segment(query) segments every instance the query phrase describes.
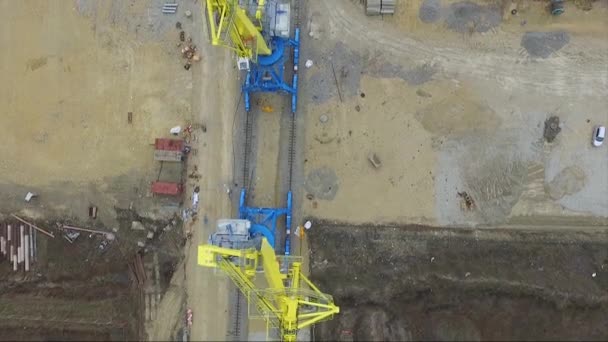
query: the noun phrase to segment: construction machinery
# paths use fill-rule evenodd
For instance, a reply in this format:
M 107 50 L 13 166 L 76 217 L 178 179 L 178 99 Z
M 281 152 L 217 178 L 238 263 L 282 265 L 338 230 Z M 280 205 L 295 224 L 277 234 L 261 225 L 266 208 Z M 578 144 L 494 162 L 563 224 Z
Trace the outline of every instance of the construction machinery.
M 246 206 L 246 198 L 249 173 L 248 163 L 249 141 L 252 135 L 251 119 L 247 114 L 245 140 L 243 178 L 238 214 L 238 218 L 248 220 L 252 222 L 251 236 L 261 235 L 265 237 L 270 245 L 274 247 L 282 244 L 276 241 L 278 220 L 284 216 L 286 234 L 282 252 L 290 255 L 290 237 L 292 205 L 291 180 L 292 163 L 295 140 L 295 115 L 297 103 L 299 50 L 300 41 L 298 0 L 293 1 L 289 0 L 206 0 L 204 14 L 207 18 L 211 45 L 229 48 L 236 55 L 238 68 L 247 72 L 242 87 L 245 109 L 248 114 L 251 109 L 251 97 L 253 93 L 263 92 L 268 93 L 280 92 L 291 96 L 291 117 L 289 151 L 289 190 L 285 207 L 274 208 Z M 286 65 L 288 61 L 292 62 L 292 72 L 287 71 Z
M 295 113 L 297 102 L 297 68 L 299 57 L 299 29 L 296 15 L 294 34 L 291 38 L 291 9 L 290 2 L 286 0 L 206 0 L 206 13 L 210 38 L 212 45 L 225 47 L 236 53 L 238 69 L 248 71 L 242 88 L 245 101 L 245 109 L 249 112 L 251 93 L 259 92 L 283 92 L 292 96 L 292 112 Z M 285 68 L 285 63 L 289 58 L 288 52 L 291 46 L 293 53 L 293 74 L 290 81 L 286 79 Z
M 289 256 L 277 256 L 265 237 L 250 238 L 251 221 L 246 220 L 219 220 L 217 227 L 217 232 L 210 236 L 209 244 L 198 246 L 198 265 L 215 268 L 224 272 L 240 290 L 249 303 L 249 318 L 263 318 L 266 322 L 268 340 L 279 338 L 284 341 L 296 341 L 298 330 L 308 327 L 331 318 L 339 312 L 339 307 L 335 305 L 332 297 L 321 292 L 301 271 L 301 261 L 299 257 Z M 264 273 L 265 285 L 260 285 L 260 279 L 255 278 L 258 273 Z

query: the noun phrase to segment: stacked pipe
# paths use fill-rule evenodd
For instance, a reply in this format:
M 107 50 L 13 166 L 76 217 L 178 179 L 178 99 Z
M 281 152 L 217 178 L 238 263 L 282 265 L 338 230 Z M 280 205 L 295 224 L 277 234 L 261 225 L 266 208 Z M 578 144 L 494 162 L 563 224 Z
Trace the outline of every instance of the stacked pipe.
M 394 14 L 395 8 L 395 0 L 366 0 L 366 15 L 375 15 Z
M 163 5 L 162 12 L 164 14 L 174 14 L 176 13 L 178 4 L 176 3 L 166 3 Z
M 31 265 L 35 261 L 36 243 L 36 231 L 31 226 L 6 224 L 0 224 L 0 257 L 9 261 L 12 265 L 13 271 L 17 271 L 21 269 L 25 271 L 30 271 Z

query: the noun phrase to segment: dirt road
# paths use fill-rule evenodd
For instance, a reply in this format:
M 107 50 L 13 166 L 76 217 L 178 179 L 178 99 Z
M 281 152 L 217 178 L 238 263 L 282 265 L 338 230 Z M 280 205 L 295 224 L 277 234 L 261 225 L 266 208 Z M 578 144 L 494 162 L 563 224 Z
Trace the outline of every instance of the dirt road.
M 200 135 L 197 159 L 193 164 L 198 165 L 198 170 L 202 174 L 199 217 L 189 246 L 186 250 L 186 282 L 187 304 L 194 312 L 194 324 L 192 328 L 191 340 L 224 340 L 226 336 L 229 280 L 221 273 L 197 265 L 197 246 L 206 243 L 210 234 L 214 232 L 216 221 L 223 218 L 233 218 L 233 213 L 230 198 L 226 190 L 232 183 L 232 164 L 233 124 L 235 109 L 239 94 L 235 64 L 230 54 L 224 49 L 213 47 L 205 41 L 207 25 L 197 16 L 201 45 L 204 52 L 203 62 L 193 70 L 199 75 L 195 78 L 193 96 L 193 110 L 200 123 L 206 126 L 206 132 Z

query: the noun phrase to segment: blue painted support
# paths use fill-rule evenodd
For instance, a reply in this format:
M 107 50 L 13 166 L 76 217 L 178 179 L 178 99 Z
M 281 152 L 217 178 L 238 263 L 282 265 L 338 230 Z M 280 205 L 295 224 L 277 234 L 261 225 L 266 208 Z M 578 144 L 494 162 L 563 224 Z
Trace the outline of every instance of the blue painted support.
M 286 217 L 286 228 L 288 236 L 290 232 L 292 212 L 292 196 L 291 192 L 288 193 L 287 202 L 287 207 L 283 208 L 265 208 L 247 207 L 245 203 L 246 197 L 246 190 L 242 188 L 239 204 L 239 218 L 249 220 L 252 224 L 249 230 L 251 236 L 253 237 L 261 235 L 266 237 L 271 246 L 275 247 L 277 222 L 280 216 L 285 215 Z M 285 255 L 289 254 L 290 250 L 290 242 L 288 239 L 285 246 Z
M 257 63 L 251 65 L 242 88 L 245 98 L 245 107 L 246 111 L 250 111 L 251 107 L 250 105 L 251 93 L 258 92 L 282 92 L 292 95 L 292 112 L 295 113 L 297 105 L 297 89 L 298 73 L 297 66 L 299 62 L 299 52 L 300 32 L 299 27 L 295 29 L 295 39 L 288 39 L 277 37 L 271 38 L 271 45 L 273 48 L 271 55 L 263 56 L 258 56 Z M 287 52 L 289 46 L 293 47 L 294 73 L 291 83 L 285 80 L 285 63 L 287 59 Z

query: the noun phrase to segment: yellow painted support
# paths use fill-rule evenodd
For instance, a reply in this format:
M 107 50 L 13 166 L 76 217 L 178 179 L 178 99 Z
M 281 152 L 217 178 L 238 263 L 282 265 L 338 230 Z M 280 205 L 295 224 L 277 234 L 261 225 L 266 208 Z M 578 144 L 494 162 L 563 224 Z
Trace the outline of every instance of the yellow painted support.
M 261 24 L 256 26 L 247 15 L 246 10 L 240 7 L 237 0 L 206 0 L 207 14 L 207 18 L 209 25 L 211 43 L 215 46 L 222 46 L 230 49 L 235 52 L 238 56 L 253 59 L 258 55 L 270 55 L 271 51 L 268 46 L 261 33 Z M 256 11 L 256 19 L 261 23 L 264 13 L 262 5 L 258 4 Z M 261 0 L 260 3 L 264 4 L 265 0 Z
M 224 248 L 212 245 L 198 246 L 198 265 L 220 269 L 226 273 L 267 322 L 267 335 L 270 328 L 279 328 L 282 341 L 296 341 L 298 330 L 331 318 L 341 310 L 334 304 L 331 296 L 322 293 L 306 276 L 301 273 L 301 262 L 292 262 L 287 268 L 286 273 L 282 273 L 279 261 L 273 249 L 266 239 L 262 239 L 260 250 L 252 249 L 243 250 Z M 266 289 L 257 288 L 253 281 L 255 277 L 258 263 L 261 264 L 268 285 Z

